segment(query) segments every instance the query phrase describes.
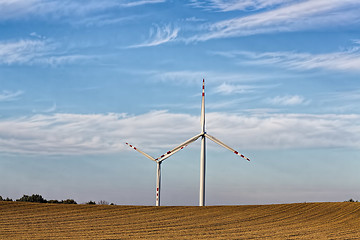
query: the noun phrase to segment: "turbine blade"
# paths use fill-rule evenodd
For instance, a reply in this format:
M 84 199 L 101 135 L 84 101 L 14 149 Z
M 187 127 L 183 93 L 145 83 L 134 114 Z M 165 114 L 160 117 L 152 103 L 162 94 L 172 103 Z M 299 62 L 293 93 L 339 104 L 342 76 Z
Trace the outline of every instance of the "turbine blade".
M 203 133 L 205 133 L 205 81 L 203 78 L 202 94 L 201 112 L 201 128 Z
M 250 159 L 241 154 L 225 144 L 216 138 L 208 134 L 205 134 L 205 136 L 214 142 L 227 149 L 238 155 L 247 160 L 250 161 Z
M 197 140 L 202 134 L 202 133 L 199 134 L 187 140 L 173 149 L 169 151 L 154 160 L 160 161 L 160 162 L 166 159 L 177 152 L 185 147 L 191 143 Z
M 142 154 L 146 157 L 153 161 L 156 161 L 154 158 L 142 151 L 136 147 L 132 145 L 131 145 L 128 143 L 125 144 L 137 151 Z
M 168 158 L 177 152 L 181 150 L 187 146 L 189 145 L 184 145 L 186 146 L 181 146 L 183 147 L 176 149 L 178 150 L 173 150 L 169 151 L 160 157 L 154 160 L 158 160 L 156 161 L 161 162 Z

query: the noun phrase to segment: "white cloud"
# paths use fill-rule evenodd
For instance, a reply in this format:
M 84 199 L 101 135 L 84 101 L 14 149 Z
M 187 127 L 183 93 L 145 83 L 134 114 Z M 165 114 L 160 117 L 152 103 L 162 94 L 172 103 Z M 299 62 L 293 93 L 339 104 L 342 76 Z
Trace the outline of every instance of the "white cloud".
M 0 120 L 0 151 L 18 153 L 49 154 L 82 154 L 105 153 L 117 152 L 126 147 L 125 142 L 127 141 L 144 146 L 145 149 L 159 149 L 159 147 L 168 146 L 168 141 L 172 135 L 177 135 L 180 139 L 187 138 L 189 134 L 185 129 L 171 129 L 174 122 L 182 122 L 186 127 L 194 119 L 190 116 L 184 116 L 180 114 L 172 114 L 160 111 L 137 116 L 128 116 L 124 114 L 95 114 L 91 115 L 71 114 L 35 115 L 35 116 L 9 120 Z
M 70 114 L 37 115 L 30 117 L 24 117 L 16 119 L 0 119 L 0 151 L 8 153 L 55 154 L 95 154 L 119 152 L 128 149 L 124 142 L 128 142 L 155 155 L 173 147 L 200 132 L 199 117 L 186 114 L 176 114 L 163 111 L 156 111 L 145 114 L 130 116 L 123 114 L 94 114 L 90 115 Z M 341 115 L 329 114 L 325 115 L 303 114 L 267 114 L 242 116 L 238 114 L 207 113 L 207 128 L 208 132 L 236 149 L 249 153 L 256 149 L 309 148 L 344 147 L 359 149 L 360 145 L 360 128 L 357 124 L 360 120 L 360 115 Z
M 21 95 L 24 93 L 23 91 L 19 90 L 15 92 L 11 91 L 3 90 L 4 91 L 0 92 L 0 102 L 5 101 L 11 101 L 15 100 Z
M 166 25 L 162 27 L 161 27 L 157 25 L 155 27 L 150 29 L 150 35 L 148 40 L 142 43 L 129 46 L 128 48 L 136 48 L 147 47 L 156 46 L 169 42 L 174 41 L 177 37 L 180 29 L 175 27 L 171 27 L 170 25 Z
M 310 101 L 306 101 L 302 96 L 294 95 L 288 95 L 284 96 L 277 96 L 273 98 L 267 100 L 270 104 L 279 105 L 290 106 L 295 105 L 308 104 L 309 102 Z
M 214 23 L 209 25 L 207 32 L 196 35 L 187 39 L 187 41 L 204 41 L 212 39 L 221 38 L 244 36 L 264 33 L 277 32 L 285 32 L 312 29 L 319 27 L 328 27 L 358 24 L 360 20 L 360 17 L 358 13 L 360 8 L 360 2 L 356 0 L 348 0 L 344 1 L 332 0 L 309 0 L 298 2 L 275 9 L 243 17 L 235 18 Z
M 339 147 L 360 148 L 360 127 L 355 124 L 360 115 L 344 115 L 326 114 L 322 115 L 308 114 L 267 114 L 244 116 L 233 114 L 213 113 L 207 115 L 207 129 L 210 134 L 217 136 L 225 142 L 234 147 L 238 146 L 240 151 L 244 149 L 273 149 L 290 148 L 294 149 L 303 148 L 318 148 Z
M 21 39 L 23 40 L 12 41 L 0 42 L 0 64 L 5 64 L 9 65 L 14 64 L 25 64 L 29 65 L 34 64 L 38 64 L 55 65 L 69 63 L 76 61 L 81 60 L 92 58 L 91 56 L 80 55 L 76 54 L 75 55 L 67 54 L 59 50 L 59 46 L 55 43 L 49 40 L 35 40 Z

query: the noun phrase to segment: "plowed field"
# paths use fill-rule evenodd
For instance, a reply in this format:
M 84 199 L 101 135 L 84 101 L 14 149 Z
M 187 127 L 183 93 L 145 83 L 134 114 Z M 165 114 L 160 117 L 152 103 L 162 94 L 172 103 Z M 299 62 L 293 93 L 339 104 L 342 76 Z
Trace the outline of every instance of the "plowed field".
M 0 239 L 207 239 L 211 238 L 220 239 L 360 239 L 360 203 L 311 203 L 264 205 L 234 206 L 186 207 L 108 206 L 100 205 L 82 205 L 46 204 L 11 202 L 0 202 Z

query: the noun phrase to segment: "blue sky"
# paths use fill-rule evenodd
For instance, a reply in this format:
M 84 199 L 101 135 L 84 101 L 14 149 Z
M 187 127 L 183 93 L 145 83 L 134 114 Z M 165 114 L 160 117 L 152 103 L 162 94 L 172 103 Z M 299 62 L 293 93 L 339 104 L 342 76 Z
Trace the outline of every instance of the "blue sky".
M 46 199 L 60 199 L 73 198 L 79 202 L 104 200 L 120 204 L 154 205 L 156 164 L 126 146 L 127 141 L 156 157 L 200 132 L 200 110 L 202 79 L 206 79 L 206 131 L 253 160 L 248 162 L 211 142 L 207 143 L 207 183 L 206 201 L 208 205 L 231 204 L 256 204 L 321 201 L 343 201 L 351 198 L 360 199 L 360 126 L 360 91 L 359 87 L 360 59 L 360 2 L 356 0 L 233 0 L 229 1 L 217 0 L 136 0 L 70 1 L 64 0 L 0 0 L 0 176 L 0 196 L 18 198 L 25 194 L 41 193 Z M 162 166 L 162 205 L 198 205 L 200 140 L 165 161 Z

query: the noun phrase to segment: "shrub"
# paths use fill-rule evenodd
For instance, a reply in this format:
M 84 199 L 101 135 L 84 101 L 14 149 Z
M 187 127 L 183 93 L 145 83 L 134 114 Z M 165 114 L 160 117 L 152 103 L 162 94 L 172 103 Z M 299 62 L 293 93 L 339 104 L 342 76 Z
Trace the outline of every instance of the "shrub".
M 358 202 L 358 201 L 351 198 L 352 199 L 350 199 L 344 202 Z
M 59 203 L 68 204 L 77 204 L 77 202 L 75 200 L 71 199 L 65 199 L 67 200 L 63 200 Z
M 77 202 L 75 200 L 71 199 L 67 199 L 65 200 L 60 200 L 62 201 L 56 200 L 48 200 L 47 203 L 62 204 L 77 204 Z
M 15 201 L 29 202 L 46 203 L 48 201 L 41 196 L 42 195 L 36 194 L 31 195 L 33 196 L 24 195 L 19 199 L 18 199 Z
M 90 201 L 85 204 L 94 205 L 97 203 L 94 201 Z
M 24 196 L 16 200 L 16 201 L 27 202 L 47 203 L 60 204 L 76 204 L 78 203 L 74 200 L 72 199 L 60 200 L 62 201 L 56 200 L 48 200 L 44 199 L 41 195 L 37 194 L 33 194 L 32 196 L 26 195 L 22 195 Z M 5 199 L 0 196 L 0 201 L 14 201 L 8 197 Z M 86 204 L 96 204 L 95 202 L 91 201 Z

